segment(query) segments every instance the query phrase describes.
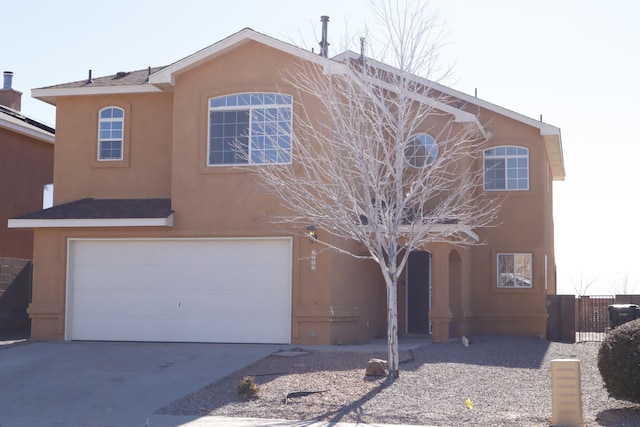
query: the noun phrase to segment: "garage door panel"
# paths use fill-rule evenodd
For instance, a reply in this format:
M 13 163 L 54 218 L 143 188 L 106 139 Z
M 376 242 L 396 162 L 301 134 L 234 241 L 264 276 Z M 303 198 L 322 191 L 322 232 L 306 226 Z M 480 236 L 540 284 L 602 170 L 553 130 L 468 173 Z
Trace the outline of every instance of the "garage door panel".
M 288 289 L 288 278 L 287 274 L 274 272 L 274 266 L 251 265 L 250 271 L 239 271 L 238 267 L 186 266 L 160 266 L 156 268 L 149 269 L 143 265 L 124 268 L 117 266 L 92 266 L 85 266 L 75 269 L 74 281 L 81 283 L 87 288 L 101 289 L 108 287 L 115 289 L 138 289 L 152 290 L 168 282 L 173 283 L 176 289 L 228 289 L 234 291 L 241 285 L 246 290 L 253 290 L 258 291 L 264 287 L 264 277 L 281 285 L 275 285 L 278 289 Z
M 70 242 L 69 259 L 69 291 L 68 338 L 96 340 L 242 342 L 263 342 L 286 343 L 290 342 L 291 306 L 291 239 L 183 240 L 160 240 L 79 240 Z
M 269 342 L 289 342 L 289 336 L 285 331 L 289 328 L 289 323 L 279 318 L 271 319 L 245 316 L 225 317 L 221 316 L 217 319 L 208 317 L 174 318 L 164 316 L 156 318 L 149 317 L 125 316 L 117 318 L 112 317 L 86 316 L 74 332 L 76 340 L 95 340 L 95 330 L 89 325 L 97 323 L 103 324 L 104 328 L 100 340 L 117 341 L 156 341 L 244 343 L 251 342 L 260 343 L 265 342 L 265 337 L 269 337 Z M 229 322 L 235 323 L 237 329 L 242 329 L 244 334 L 240 335 L 227 326 Z M 274 329 L 282 332 L 274 336 Z

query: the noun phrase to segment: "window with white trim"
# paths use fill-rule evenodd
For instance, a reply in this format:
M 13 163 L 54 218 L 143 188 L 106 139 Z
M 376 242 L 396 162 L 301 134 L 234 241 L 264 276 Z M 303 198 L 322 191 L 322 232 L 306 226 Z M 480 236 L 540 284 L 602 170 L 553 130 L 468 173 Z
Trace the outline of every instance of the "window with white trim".
M 434 138 L 428 134 L 424 133 L 420 133 L 413 136 L 409 139 L 405 148 L 405 157 L 409 164 L 417 168 L 424 168 L 436 160 L 438 153 L 438 147 Z
M 501 146 L 488 149 L 484 151 L 484 190 L 489 191 L 512 190 L 529 190 L 529 152 L 527 148 L 512 146 Z
M 101 161 L 116 161 L 123 160 L 124 124 L 124 109 L 112 106 L 101 109 L 99 113 L 98 148 L 97 160 Z
M 498 288 L 532 288 L 532 253 L 497 253 L 497 284 Z
M 286 95 L 274 93 L 241 93 L 209 99 L 208 166 L 271 164 L 291 164 L 291 145 L 292 111 L 293 100 L 291 95 Z

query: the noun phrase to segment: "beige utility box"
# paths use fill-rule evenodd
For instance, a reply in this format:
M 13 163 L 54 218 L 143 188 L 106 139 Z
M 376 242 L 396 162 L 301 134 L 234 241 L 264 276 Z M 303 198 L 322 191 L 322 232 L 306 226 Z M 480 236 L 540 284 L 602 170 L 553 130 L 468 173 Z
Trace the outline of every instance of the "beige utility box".
M 580 361 L 576 359 L 557 359 L 551 361 L 551 380 L 552 402 L 552 425 L 555 427 L 580 427 L 584 426 L 583 419 L 582 402 Z

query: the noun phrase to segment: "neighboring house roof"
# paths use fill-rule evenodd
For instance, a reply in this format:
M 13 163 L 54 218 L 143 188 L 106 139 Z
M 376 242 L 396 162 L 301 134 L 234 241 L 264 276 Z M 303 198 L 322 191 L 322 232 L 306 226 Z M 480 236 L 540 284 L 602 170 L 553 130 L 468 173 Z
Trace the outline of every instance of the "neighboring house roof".
M 316 63 L 324 67 L 327 73 L 340 73 L 344 71 L 342 62 L 348 59 L 356 59 L 361 55 L 348 51 L 329 59 L 296 46 L 255 31 L 250 28 L 246 28 L 166 67 L 160 67 L 132 72 L 126 75 L 120 73 L 112 76 L 53 86 L 32 90 L 33 97 L 55 105 L 57 96 L 85 95 L 171 91 L 175 83 L 175 77 L 230 50 L 250 41 L 254 41 L 290 54 Z M 556 127 L 530 118 L 439 84 L 412 74 L 412 79 L 421 84 L 471 104 L 487 109 L 538 129 L 543 138 L 554 180 L 563 180 L 565 176 L 560 130 Z M 438 109 L 454 115 L 456 121 L 474 123 L 485 137 L 490 138 L 476 116 L 459 108 L 416 94 L 416 101 L 426 102 Z M 368 63 L 395 73 L 400 70 L 386 64 L 367 58 Z
M 17 111 L 2 105 L 0 105 L 0 127 L 47 143 L 54 144 L 55 136 L 55 129 L 36 120 L 30 118 Z
M 102 199 L 86 198 L 45 209 L 25 214 L 9 220 L 9 228 L 62 227 L 107 227 L 130 226 L 173 226 L 173 212 L 171 208 L 171 199 L 160 198 L 156 199 Z

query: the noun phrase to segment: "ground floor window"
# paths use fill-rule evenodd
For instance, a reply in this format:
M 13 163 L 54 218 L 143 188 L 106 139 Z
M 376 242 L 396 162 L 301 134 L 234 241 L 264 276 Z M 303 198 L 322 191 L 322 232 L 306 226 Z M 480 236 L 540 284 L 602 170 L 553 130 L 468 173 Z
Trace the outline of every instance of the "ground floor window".
M 532 253 L 499 253 L 497 256 L 497 282 L 498 288 L 532 288 Z

